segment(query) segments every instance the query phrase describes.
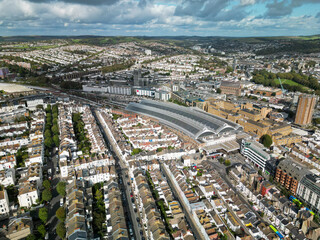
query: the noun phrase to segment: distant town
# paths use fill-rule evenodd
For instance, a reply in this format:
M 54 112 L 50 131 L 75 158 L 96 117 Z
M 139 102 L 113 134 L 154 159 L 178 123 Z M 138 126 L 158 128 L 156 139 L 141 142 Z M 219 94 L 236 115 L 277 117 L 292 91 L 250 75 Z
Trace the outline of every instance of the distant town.
M 270 239 L 315 240 L 320 238 L 320 104 L 320 67 L 319 36 L 288 38 L 223 38 L 179 37 L 175 38 L 121 37 L 87 37 L 16 38 L 0 39 L 0 239 L 20 240 L 55 239 L 82 240 L 86 239 L 131 240 L 239 240 Z

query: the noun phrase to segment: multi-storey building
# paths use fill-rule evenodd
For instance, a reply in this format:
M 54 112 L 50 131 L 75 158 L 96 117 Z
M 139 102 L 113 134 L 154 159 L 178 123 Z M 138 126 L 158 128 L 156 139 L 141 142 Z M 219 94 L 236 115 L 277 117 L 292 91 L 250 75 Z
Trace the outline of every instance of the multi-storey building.
M 30 182 L 27 180 L 24 182 L 20 183 L 19 188 L 18 200 L 19 202 L 20 207 L 25 207 L 29 208 L 30 207 L 34 204 L 37 204 L 37 200 L 39 199 L 39 191 L 37 185 L 38 184 L 34 181 Z
M 295 194 L 298 188 L 298 185 L 300 181 L 305 175 L 309 173 L 309 171 L 308 170 L 289 159 L 286 159 L 281 161 L 277 167 L 276 171 L 275 180 L 283 186 L 292 193 Z
M 298 198 L 302 200 L 308 204 L 313 211 L 318 212 L 320 211 L 320 177 L 316 175 L 312 174 L 308 174 L 302 178 L 298 186 L 297 192 L 296 193 Z
M 262 145 L 257 142 L 253 140 L 247 140 L 243 139 L 242 141 L 241 148 L 241 154 L 243 155 L 255 165 L 264 171 L 266 166 L 266 164 L 271 158 L 269 154 L 263 150 L 263 145 Z
M 240 82 L 234 82 L 222 81 L 220 87 L 222 95 L 223 94 L 229 94 L 239 96 L 241 95 L 241 86 Z
M 311 123 L 312 119 L 313 112 L 318 99 L 316 96 L 312 95 L 305 95 L 305 94 L 299 96 L 298 105 L 295 118 L 295 124 L 302 125 L 307 125 Z
M 9 209 L 9 200 L 8 195 L 6 190 L 2 190 L 1 192 L 0 190 L 0 217 L 3 217 L 8 216 L 9 212 L 10 212 Z

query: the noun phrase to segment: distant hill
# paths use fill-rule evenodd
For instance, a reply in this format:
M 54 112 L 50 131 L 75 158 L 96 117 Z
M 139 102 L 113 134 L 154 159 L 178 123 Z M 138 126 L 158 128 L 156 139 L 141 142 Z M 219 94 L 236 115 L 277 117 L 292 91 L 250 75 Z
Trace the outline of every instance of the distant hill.
M 53 36 L 41 35 L 19 36 L 0 36 L 0 42 L 15 42 L 38 41 L 60 39 L 99 39 L 103 40 L 103 39 L 119 41 L 142 40 L 159 40 L 163 39 L 180 40 L 184 41 L 185 40 L 203 41 L 218 40 L 237 40 L 245 42 L 259 42 L 263 41 L 284 40 L 315 40 L 320 39 L 320 34 L 316 35 L 306 36 L 287 36 L 265 37 L 238 37 L 216 36 L 131 36 L 100 36 L 90 35 L 68 36 Z
M 19 42 L 42 41 L 48 41 L 58 39 L 64 39 L 70 41 L 70 43 L 76 43 L 103 46 L 133 41 L 142 43 L 144 41 L 159 41 L 163 43 L 176 45 L 185 48 L 189 48 L 195 45 L 199 44 L 206 47 L 214 45 L 215 47 L 222 46 L 222 48 L 232 51 L 240 44 L 247 44 L 251 45 L 258 44 L 264 44 L 275 43 L 273 48 L 273 46 L 256 51 L 257 54 L 263 55 L 289 52 L 304 53 L 315 53 L 320 52 L 320 34 L 307 36 L 286 36 L 264 37 L 235 37 L 213 36 L 205 36 L 207 37 L 199 36 L 95 36 L 91 35 L 71 36 L 16 36 L 0 37 L 0 42 Z

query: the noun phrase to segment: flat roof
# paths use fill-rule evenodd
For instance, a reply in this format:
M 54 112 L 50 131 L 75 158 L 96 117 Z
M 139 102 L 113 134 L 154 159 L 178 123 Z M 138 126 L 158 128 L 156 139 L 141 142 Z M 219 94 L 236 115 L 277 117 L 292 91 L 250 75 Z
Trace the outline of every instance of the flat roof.
M 0 83 L 0 90 L 2 90 L 8 93 L 23 92 L 31 91 L 33 90 L 25 86 L 16 84 L 4 83 Z

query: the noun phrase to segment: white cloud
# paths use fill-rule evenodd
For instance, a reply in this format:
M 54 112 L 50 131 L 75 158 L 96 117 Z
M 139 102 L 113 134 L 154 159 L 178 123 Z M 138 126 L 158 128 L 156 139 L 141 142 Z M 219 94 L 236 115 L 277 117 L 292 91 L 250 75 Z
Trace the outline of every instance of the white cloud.
M 289 33 L 306 34 L 306 31 L 318 33 L 317 29 L 320 19 L 311 16 L 307 17 L 303 16 L 295 17 L 279 16 L 276 20 L 265 16 L 256 17 L 250 10 L 255 3 L 263 4 L 267 7 L 276 2 L 269 0 L 237 0 L 236 4 L 230 5 L 230 1 L 222 0 L 128 0 L 112 0 L 105 4 L 100 0 L 95 0 L 86 5 L 83 0 L 0 0 L 0 9 L 6 9 L 0 12 L 0 32 L 8 27 L 17 29 L 17 34 L 50 34 L 53 30 L 58 34 L 64 33 L 68 34 L 75 30 L 80 34 L 93 34 L 97 32 L 101 34 L 115 34 L 119 35 L 129 33 L 157 35 L 179 34 L 220 35 L 252 34 L 257 33 L 267 35 L 271 35 L 275 33 L 272 29 L 276 31 L 282 29 L 284 35 Z M 292 0 L 295 6 L 301 5 L 303 0 Z M 309 2 L 316 2 L 319 0 L 305 0 Z
M 256 1 L 254 0 L 241 0 L 240 3 L 242 5 L 251 5 L 255 4 Z

